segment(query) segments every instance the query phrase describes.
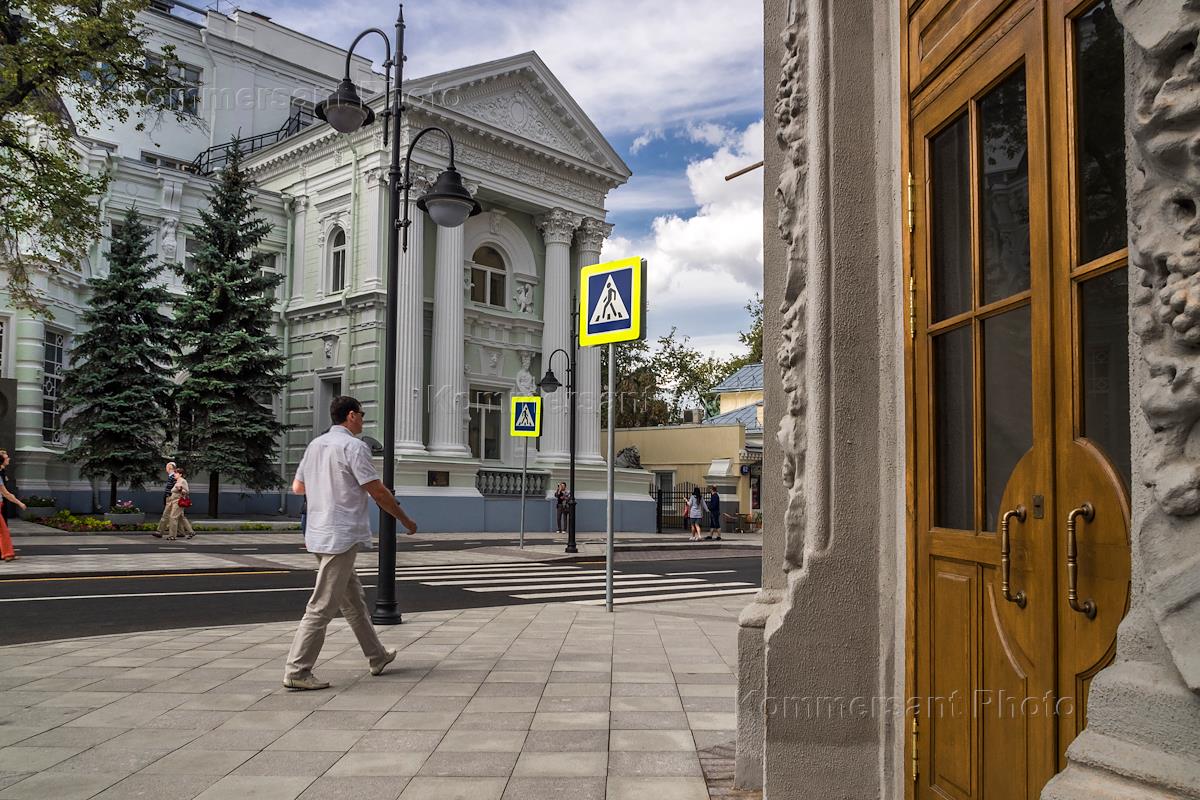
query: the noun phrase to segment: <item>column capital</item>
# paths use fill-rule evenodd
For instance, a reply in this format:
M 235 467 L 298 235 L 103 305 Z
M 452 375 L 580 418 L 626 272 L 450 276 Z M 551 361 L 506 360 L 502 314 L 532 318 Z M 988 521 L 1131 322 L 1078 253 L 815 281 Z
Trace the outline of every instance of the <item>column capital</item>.
M 541 230 L 546 244 L 570 244 L 575 230 L 580 224 L 582 217 L 560 208 L 555 208 L 535 219 L 537 227 Z
M 602 250 L 603 243 L 613 229 L 613 225 L 593 218 L 584 218 L 575 233 L 580 250 L 598 253 Z

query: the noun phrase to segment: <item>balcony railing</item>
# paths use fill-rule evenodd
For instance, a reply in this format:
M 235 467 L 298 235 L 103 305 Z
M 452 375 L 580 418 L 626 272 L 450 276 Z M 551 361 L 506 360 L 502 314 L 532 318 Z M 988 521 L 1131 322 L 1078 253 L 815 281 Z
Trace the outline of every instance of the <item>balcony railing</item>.
M 521 493 L 521 471 L 512 469 L 482 468 L 476 474 L 476 487 L 483 496 L 519 497 Z M 528 471 L 526 478 L 525 495 L 529 497 L 544 494 L 549 476 L 548 472 Z
M 228 160 L 230 147 L 237 147 L 244 156 L 277 143 L 290 136 L 297 134 L 313 122 L 312 112 L 305 110 L 296 110 L 279 129 L 243 139 L 235 138 L 232 142 L 212 146 L 201 152 L 191 163 L 190 171 L 203 175 L 209 175 L 220 170 Z

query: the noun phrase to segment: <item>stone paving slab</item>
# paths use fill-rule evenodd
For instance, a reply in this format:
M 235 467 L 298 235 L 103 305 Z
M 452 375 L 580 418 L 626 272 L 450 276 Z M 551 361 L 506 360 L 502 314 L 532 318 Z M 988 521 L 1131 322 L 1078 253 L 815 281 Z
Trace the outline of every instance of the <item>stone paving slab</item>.
M 720 597 L 605 610 L 564 604 L 515 606 L 407 614 L 404 625 L 379 629 L 385 643 L 402 650 L 391 670 L 372 678 L 349 630 L 340 619 L 331 625 L 317 674 L 335 685 L 326 691 L 289 693 L 280 686 L 284 657 L 295 623 L 170 630 L 0 647 L 0 800 L 35 798 L 210 800 L 217 798 L 421 798 L 503 798 L 709 800 L 706 772 L 727 778 L 728 753 L 705 750 L 733 740 L 737 618 L 746 598 Z

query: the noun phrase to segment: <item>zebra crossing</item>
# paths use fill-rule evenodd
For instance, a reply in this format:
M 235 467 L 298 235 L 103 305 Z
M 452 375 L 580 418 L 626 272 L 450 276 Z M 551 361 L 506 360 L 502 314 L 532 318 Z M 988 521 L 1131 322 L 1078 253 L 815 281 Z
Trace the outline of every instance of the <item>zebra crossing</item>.
M 508 599 L 542 602 L 564 602 L 582 605 L 602 605 L 605 601 L 605 574 L 602 567 L 590 567 L 573 564 L 551 564 L 536 562 L 503 562 L 505 563 L 405 566 L 396 569 L 398 581 L 477 593 L 496 594 Z M 624 604 L 681 599 L 705 598 L 755 593 L 759 590 L 755 584 L 734 579 L 734 569 L 695 570 L 684 572 L 623 571 L 614 569 L 614 604 Z M 358 569 L 361 576 L 374 575 L 373 569 Z

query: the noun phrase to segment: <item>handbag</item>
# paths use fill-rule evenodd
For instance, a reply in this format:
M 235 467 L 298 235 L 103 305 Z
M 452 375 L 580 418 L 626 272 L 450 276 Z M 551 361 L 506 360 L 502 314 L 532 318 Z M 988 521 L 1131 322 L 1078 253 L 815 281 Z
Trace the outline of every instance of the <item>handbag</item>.
M 178 501 L 178 506 L 182 508 L 190 508 L 192 505 L 192 501 L 190 497 L 181 497 Z

